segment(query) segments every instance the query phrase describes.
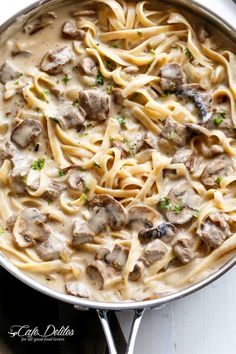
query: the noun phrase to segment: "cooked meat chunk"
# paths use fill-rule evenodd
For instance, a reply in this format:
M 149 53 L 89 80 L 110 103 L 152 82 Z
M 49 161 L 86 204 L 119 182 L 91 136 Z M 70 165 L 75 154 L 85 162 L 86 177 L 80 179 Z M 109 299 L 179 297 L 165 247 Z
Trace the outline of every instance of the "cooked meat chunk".
M 57 15 L 53 12 L 50 12 L 43 14 L 34 20 L 29 23 L 27 23 L 25 27 L 23 29 L 24 32 L 30 35 L 32 35 L 36 33 L 46 27 L 52 24 L 57 17 Z
M 114 103 L 121 106 L 123 104 L 124 100 L 124 98 L 122 94 L 122 90 L 119 88 L 115 87 L 112 91 Z
M 91 119 L 101 121 L 105 120 L 108 118 L 110 110 L 110 99 L 109 95 L 105 94 L 104 92 L 93 89 L 88 89 L 90 90 L 86 90 L 80 91 L 79 96 L 81 106 L 84 110 L 85 111 L 88 118 Z
M 100 194 L 102 195 L 97 195 L 92 199 L 90 203 L 90 207 L 92 212 L 92 216 L 89 221 L 89 225 L 92 230 L 96 233 L 98 233 L 105 229 L 107 225 L 113 230 L 118 230 L 125 224 L 126 218 L 126 214 L 125 210 L 122 205 L 111 196 L 104 194 Z
M 138 263 L 136 263 L 133 269 L 129 274 L 128 279 L 130 281 L 136 281 L 140 280 L 140 279 L 142 275 L 143 268 L 143 264 L 140 262 Z
M 48 187 L 46 192 L 43 195 L 43 197 L 51 200 L 54 200 L 58 198 L 63 190 L 65 190 L 66 186 L 63 184 L 52 180 Z
M 207 187 L 218 187 L 223 177 L 227 176 L 229 172 L 230 168 L 230 163 L 228 159 L 223 156 L 216 158 L 207 164 L 201 176 L 201 180 L 203 184 Z
M 83 192 L 85 192 L 90 189 L 91 185 L 94 183 L 94 179 L 92 175 L 88 172 L 86 172 L 79 170 L 72 170 L 71 173 L 70 173 L 67 181 L 70 189 L 74 191 Z
M 166 246 L 162 241 L 158 240 L 155 240 L 151 242 L 145 247 L 143 255 L 143 259 L 146 265 L 149 266 L 153 264 L 157 261 L 161 260 L 168 250 Z
M 68 21 L 63 25 L 63 29 L 62 30 L 64 36 L 71 39 L 75 39 L 80 40 L 84 39 L 86 32 L 82 29 L 77 28 L 75 21 L 71 20 L 69 21 Z
M 98 73 L 98 68 L 96 62 L 90 57 L 86 57 L 84 58 L 83 58 L 81 63 L 80 66 L 81 69 L 84 74 L 90 76 L 94 76 L 96 77 Z
M 51 51 L 47 53 L 43 60 L 41 64 L 41 69 L 47 73 L 50 74 L 57 74 L 62 72 L 62 68 L 73 59 L 73 56 L 72 51 L 70 46 L 65 46 L 53 51 Z
M 110 250 L 109 249 L 105 247 L 100 247 L 102 248 L 99 248 L 95 255 L 95 259 L 98 260 L 100 260 L 105 261 L 105 257 L 110 253 Z
M 200 116 L 203 120 L 206 119 L 212 98 L 208 91 L 207 91 L 203 89 L 197 84 L 185 84 L 187 85 L 182 85 L 177 88 L 176 92 L 178 96 L 184 98 L 188 98 L 193 101 L 195 105 L 198 110 Z
M 108 253 L 105 258 L 106 262 L 112 266 L 115 270 L 121 272 L 123 269 L 126 263 L 128 257 L 129 251 L 129 249 L 116 244 L 113 249 L 112 252 Z
M 77 106 L 75 107 L 70 103 L 65 103 L 60 107 L 60 111 L 58 112 L 59 120 L 63 127 L 67 129 L 75 128 L 80 129 L 84 126 L 85 118 L 85 113 L 82 108 Z
M 102 290 L 102 289 L 104 285 L 104 262 L 100 261 L 95 261 L 86 267 L 86 272 L 93 286 L 98 290 Z
M 139 67 L 135 65 L 129 65 L 122 70 L 127 74 L 132 74 L 130 75 L 138 73 L 139 69 Z
M 190 246 L 190 241 L 188 238 L 184 238 L 184 237 L 177 240 L 173 247 L 174 252 L 177 258 L 180 262 L 182 264 L 186 264 L 192 261 L 196 256 L 193 250 Z
M 35 246 L 35 249 L 40 258 L 44 261 L 50 261 L 61 258 L 60 257 L 60 254 L 63 247 L 64 246 L 62 241 L 53 236 L 49 236 L 48 239 L 41 243 Z
M 151 228 L 147 228 L 140 231 L 138 235 L 139 239 L 142 244 L 145 244 L 157 238 L 162 239 L 162 241 L 166 242 L 170 242 L 174 237 L 177 233 L 177 231 L 176 227 L 172 224 L 167 222 L 168 223 L 163 223 L 161 224 L 157 227 Z
M 3 162 L 7 159 L 8 159 L 12 158 L 15 152 L 15 149 L 11 143 L 7 142 L 6 144 L 2 145 L 0 145 L 0 166 L 2 166 Z
M 173 164 L 178 163 L 182 163 L 188 168 L 190 172 L 193 170 L 194 164 L 194 154 L 192 150 L 188 148 L 180 148 L 182 149 L 178 149 L 174 156 L 173 155 L 172 162 Z
M 85 285 L 82 282 L 78 281 L 69 281 L 64 285 L 66 286 L 66 290 L 68 294 L 76 296 L 83 298 L 90 298 L 89 291 Z
M 185 126 L 177 122 L 171 118 L 168 118 L 165 123 L 165 125 L 162 131 L 161 136 L 163 137 L 174 144 L 178 145 L 179 146 L 184 146 L 186 145 L 187 135 L 187 130 Z
M 219 247 L 224 241 L 224 240 L 232 235 L 228 222 L 229 222 L 229 218 L 226 214 L 215 212 L 216 213 L 211 213 L 206 220 L 202 222 L 201 226 L 197 233 L 199 236 L 208 247 L 215 248 Z
M 36 140 L 42 132 L 42 124 L 38 121 L 31 119 L 24 119 L 23 122 L 16 126 L 11 135 L 11 140 L 19 146 L 19 147 L 24 148 L 28 146 L 28 145 Z
M 4 84 L 11 80 L 13 80 L 19 78 L 21 74 L 16 67 L 16 66 L 7 60 L 6 60 L 2 66 L 1 65 L 0 72 L 0 82 Z
M 47 217 L 35 208 L 30 208 L 22 210 L 16 217 L 12 230 L 12 234 L 14 242 L 16 243 L 18 247 L 23 248 L 34 246 L 38 242 L 42 242 L 48 239 L 51 232 L 50 228 L 46 225 Z M 12 226 L 14 219 L 11 215 L 10 223 L 12 228 Z
M 182 84 L 184 79 L 183 76 L 183 72 L 180 65 L 177 63 L 172 63 L 165 65 L 160 69 L 160 73 L 161 79 L 160 84 L 163 91 L 175 91 L 177 87 L 178 86 Z
M 87 242 L 92 242 L 95 235 L 93 231 L 90 228 L 88 224 L 88 223 L 81 219 L 76 219 L 73 224 L 72 231 L 73 238 L 72 241 L 72 245 L 76 247 L 80 246 L 82 244 L 89 243 Z
M 140 229 L 153 227 L 158 221 L 160 218 L 160 214 L 154 209 L 148 206 L 140 205 L 135 205 L 137 206 L 132 206 L 128 211 L 127 224 L 129 224 Z

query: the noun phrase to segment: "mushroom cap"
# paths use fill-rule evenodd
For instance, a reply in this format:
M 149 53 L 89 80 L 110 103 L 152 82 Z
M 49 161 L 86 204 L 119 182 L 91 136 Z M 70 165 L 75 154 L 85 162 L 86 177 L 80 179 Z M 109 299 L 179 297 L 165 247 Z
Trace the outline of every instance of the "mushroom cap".
M 142 205 L 136 205 L 129 208 L 128 212 L 127 223 L 130 224 L 137 223 L 142 226 L 145 227 L 149 227 L 149 228 L 156 224 L 160 219 L 161 217 L 159 213 L 154 209 L 148 206 Z

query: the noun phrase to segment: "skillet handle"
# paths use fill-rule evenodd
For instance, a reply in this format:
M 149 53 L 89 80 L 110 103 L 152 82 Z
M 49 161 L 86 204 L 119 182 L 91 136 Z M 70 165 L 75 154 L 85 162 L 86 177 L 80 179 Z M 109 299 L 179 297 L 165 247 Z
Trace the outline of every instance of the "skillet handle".
M 108 310 L 97 310 L 98 315 L 102 325 L 106 339 L 109 351 L 109 354 L 118 354 L 117 351 L 113 337 L 109 322 L 107 315 Z M 130 332 L 127 346 L 125 354 L 133 354 L 134 352 L 135 342 L 140 323 L 145 310 L 141 309 L 142 310 L 135 310 Z

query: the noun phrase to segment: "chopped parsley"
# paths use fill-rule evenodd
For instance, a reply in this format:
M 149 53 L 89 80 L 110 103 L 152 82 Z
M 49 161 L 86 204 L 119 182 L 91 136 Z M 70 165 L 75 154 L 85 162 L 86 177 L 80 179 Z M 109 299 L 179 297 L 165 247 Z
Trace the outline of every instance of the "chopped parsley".
M 223 176 L 218 176 L 215 180 L 214 182 L 219 185 L 220 185 L 223 179 Z
M 75 107 L 79 104 L 79 101 L 77 97 L 72 103 L 72 106 Z
M 195 209 L 193 213 L 193 216 L 196 218 L 198 218 L 200 214 L 200 210 L 199 209 Z
M 226 113 L 224 112 L 216 112 L 213 116 L 212 120 L 215 125 L 218 126 L 222 123 L 226 116 Z
M 116 118 L 121 127 L 125 128 L 126 130 L 127 128 L 127 123 L 126 119 L 123 118 L 119 116 L 116 117 Z
M 183 205 L 177 204 L 175 204 L 172 209 L 172 210 L 175 214 L 179 214 L 183 208 Z
M 47 89 L 43 89 L 45 90 L 41 91 L 41 95 L 43 99 L 47 99 L 45 98 L 49 95 L 49 91 Z
M 151 48 L 150 51 L 153 56 L 157 55 L 156 54 L 156 53 L 155 49 Z
M 191 63 L 194 59 L 195 59 L 193 55 L 187 47 L 185 50 L 185 54 L 188 58 Z
M 115 84 L 116 83 L 112 82 L 108 84 L 107 88 L 107 92 L 110 96 L 112 94 L 114 87 L 115 89 Z
M 48 205 L 52 204 L 53 200 L 52 202 L 52 199 L 47 199 L 47 201 Z
M 19 80 L 15 82 L 15 85 L 19 85 L 19 83 L 20 85 Z
M 5 230 L 1 225 L 0 227 L 0 234 L 1 236 L 4 232 Z
M 44 166 L 45 160 L 44 158 L 36 160 L 32 163 L 32 164 L 31 166 L 33 170 L 37 170 L 38 171 L 42 170 Z
M 50 120 L 59 125 L 60 125 L 60 122 L 58 118 L 54 117 L 50 117 Z
M 100 71 L 99 70 L 97 76 L 96 80 L 97 84 L 101 86 L 102 85 L 104 84 L 104 79 Z
M 116 69 L 116 65 L 112 60 L 108 59 L 107 59 L 105 63 L 106 67 L 111 71 L 115 70 Z
M 94 162 L 94 166 L 98 168 L 101 168 L 101 165 L 95 161 Z
M 88 133 L 82 133 L 84 134 L 80 134 L 79 137 L 80 138 L 82 138 L 89 135 Z
M 168 198 L 166 197 L 164 198 L 162 198 L 159 203 L 161 209 L 168 209 L 170 205 L 170 202 Z
M 163 96 L 166 97 L 170 94 L 172 93 L 168 90 L 164 90 L 163 92 Z
M 87 199 L 88 199 L 86 194 L 84 193 L 82 193 L 80 197 L 80 200 L 83 201 L 87 201 Z
M 68 75 L 64 75 L 66 76 L 61 80 L 63 81 L 66 86 L 68 83 L 72 78 L 68 77 Z
M 66 173 L 65 172 L 63 169 L 58 169 L 58 173 L 59 177 L 61 177 L 65 176 Z

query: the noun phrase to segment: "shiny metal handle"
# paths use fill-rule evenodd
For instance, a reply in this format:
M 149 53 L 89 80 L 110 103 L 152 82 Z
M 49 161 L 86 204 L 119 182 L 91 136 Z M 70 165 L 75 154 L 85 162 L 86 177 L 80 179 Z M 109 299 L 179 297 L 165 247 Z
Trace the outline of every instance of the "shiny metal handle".
M 108 310 L 97 310 L 98 315 L 102 325 L 106 339 L 109 351 L 109 354 L 118 354 L 116 348 L 112 333 L 107 315 Z M 135 342 L 140 323 L 145 310 L 143 309 L 141 310 L 133 310 L 135 311 L 134 316 L 132 323 L 128 341 L 126 350 L 125 354 L 133 354 L 134 352 Z

